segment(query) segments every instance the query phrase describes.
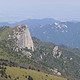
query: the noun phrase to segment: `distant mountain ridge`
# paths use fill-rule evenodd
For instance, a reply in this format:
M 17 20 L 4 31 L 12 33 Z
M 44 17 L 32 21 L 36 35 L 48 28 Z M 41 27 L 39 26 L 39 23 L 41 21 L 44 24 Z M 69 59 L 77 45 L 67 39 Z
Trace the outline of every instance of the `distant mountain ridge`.
M 29 26 L 35 26 L 48 24 L 55 22 L 60 22 L 60 21 L 50 18 L 45 18 L 43 19 L 31 19 L 23 20 L 18 22 L 12 23 L 4 22 L 0 22 L 0 26 L 4 26 L 4 25 L 8 26 L 13 27 L 19 24 L 27 24 Z
M 42 40 L 43 41 L 50 42 L 58 44 L 64 44 L 69 46 L 74 47 L 80 48 L 80 44 L 79 46 L 80 42 L 80 22 L 76 23 L 72 22 L 62 22 L 58 23 L 54 22 L 56 23 L 45 25 L 41 25 L 37 27 L 34 29 L 34 27 L 32 28 L 30 28 L 30 33 L 31 31 L 32 36 L 34 36 Z
M 29 28 L 31 35 L 32 36 L 36 37 L 43 41 L 50 42 L 57 44 L 64 44 L 68 46 L 73 47 L 80 48 L 80 44 L 79 46 L 80 42 L 80 30 L 79 32 L 80 28 L 80 22 L 77 21 L 63 22 L 53 19 L 49 18 L 44 18 L 46 19 L 31 19 L 25 20 L 11 24 L 4 22 L 6 23 L 0 23 L 0 26 L 4 26 L 4 25 L 8 26 L 13 27 L 19 24 L 27 24 Z

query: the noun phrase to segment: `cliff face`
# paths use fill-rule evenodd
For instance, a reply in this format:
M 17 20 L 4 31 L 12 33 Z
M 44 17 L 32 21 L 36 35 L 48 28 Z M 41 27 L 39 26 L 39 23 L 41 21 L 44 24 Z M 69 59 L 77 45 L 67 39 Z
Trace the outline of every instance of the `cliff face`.
M 15 40 L 15 45 L 19 47 L 20 48 L 26 48 L 27 46 L 27 48 L 32 50 L 33 52 L 34 50 L 34 48 L 32 39 L 30 33 L 28 29 L 28 26 L 24 24 L 21 24 L 17 26 L 13 29 L 13 37 Z

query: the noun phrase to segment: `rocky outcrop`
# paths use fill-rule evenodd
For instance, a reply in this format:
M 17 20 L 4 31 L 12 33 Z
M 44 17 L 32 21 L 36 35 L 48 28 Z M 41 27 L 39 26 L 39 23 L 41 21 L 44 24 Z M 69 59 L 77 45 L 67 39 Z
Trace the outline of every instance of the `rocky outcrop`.
M 53 48 L 52 55 L 53 53 L 53 57 L 58 58 L 60 57 L 62 53 L 59 49 L 58 46 L 56 46 Z
M 32 56 L 33 55 L 29 52 L 24 50 L 21 52 L 28 57 L 31 58 Z
M 53 68 L 55 69 L 48 69 L 54 73 L 52 74 L 55 74 L 59 76 L 63 75 L 60 73 L 62 72 L 59 72 L 57 68 Z
M 13 29 L 13 35 L 12 36 L 15 40 L 15 44 L 18 48 L 22 48 L 22 49 L 27 47 L 27 48 L 32 50 L 33 51 L 34 51 L 34 47 L 32 39 L 30 33 L 28 29 L 28 26 L 24 24 L 21 24 L 17 26 Z
M 41 61 L 43 58 L 43 56 L 41 54 L 40 57 Z

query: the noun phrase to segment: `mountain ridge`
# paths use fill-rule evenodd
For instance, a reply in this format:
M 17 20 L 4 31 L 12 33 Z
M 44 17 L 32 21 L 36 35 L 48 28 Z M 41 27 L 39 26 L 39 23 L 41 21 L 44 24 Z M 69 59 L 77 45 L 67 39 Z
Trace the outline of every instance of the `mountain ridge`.
M 80 65 L 79 67 L 80 63 L 80 52 L 76 49 L 61 48 L 57 45 L 49 42 L 47 43 L 48 42 L 44 42 L 34 37 L 32 38 L 34 45 L 34 51 L 33 51 L 30 49 L 29 49 L 26 47 L 22 49 L 23 48 L 17 50 L 13 49 L 15 45 L 16 49 L 17 47 L 14 42 L 14 39 L 13 38 L 9 39 L 8 39 L 10 34 L 12 34 L 12 30 L 13 30 L 17 28 L 16 27 L 13 29 L 14 28 L 9 28 L 5 26 L 6 27 L 0 28 L 1 29 L 0 32 L 1 30 L 0 35 L 1 33 L 0 38 L 1 36 L 0 44 L 0 58 L 2 59 L 6 59 L 10 61 L 16 62 L 20 64 L 21 63 L 26 65 L 24 66 L 27 66 L 32 69 L 35 68 L 33 69 L 37 70 L 51 74 L 57 75 L 59 76 L 72 78 L 76 79 L 75 78 L 79 80 L 80 78 L 79 73 Z M 22 32 L 20 35 L 23 33 L 24 34 L 23 32 L 24 30 L 20 28 L 19 31 Z M 25 55 L 25 52 L 27 52 L 27 55 Z M 25 27 L 23 26 L 25 25 L 21 26 L 21 27 Z M 3 34 L 6 36 L 2 36 Z M 23 51 L 25 51 L 24 53 L 23 55 Z M 23 36 L 22 39 L 24 39 Z M 17 36 L 16 34 L 15 36 Z

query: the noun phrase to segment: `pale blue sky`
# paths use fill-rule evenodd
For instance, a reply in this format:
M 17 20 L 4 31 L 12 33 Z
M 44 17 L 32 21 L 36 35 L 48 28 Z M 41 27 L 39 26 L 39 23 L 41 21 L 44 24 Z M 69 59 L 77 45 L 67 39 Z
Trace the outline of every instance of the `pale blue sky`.
M 38 18 L 36 19 L 41 18 L 41 19 L 44 18 L 52 18 L 60 20 L 66 20 L 64 19 L 69 20 L 79 20 L 80 22 L 80 0 L 0 0 L 0 22 L 5 21 L 9 22 L 13 22 L 23 20 L 30 18 Z

